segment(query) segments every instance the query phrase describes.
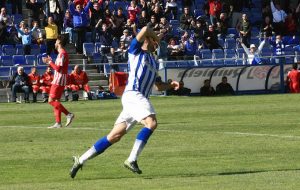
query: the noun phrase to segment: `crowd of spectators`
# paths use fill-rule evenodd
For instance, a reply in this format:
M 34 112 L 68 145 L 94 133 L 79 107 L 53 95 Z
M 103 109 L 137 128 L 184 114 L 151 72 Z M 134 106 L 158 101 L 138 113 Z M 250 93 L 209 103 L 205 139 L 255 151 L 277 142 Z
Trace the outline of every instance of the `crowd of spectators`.
M 197 50 L 205 48 L 211 49 L 224 48 L 217 40 L 228 37 L 228 28 L 236 28 L 237 36 L 241 38 L 244 45 L 249 48 L 252 28 L 255 27 L 260 28 L 261 33 L 267 37 L 275 34 L 286 35 L 296 35 L 299 30 L 298 26 L 300 10 L 300 3 L 296 0 L 283 1 L 277 0 L 263 0 L 259 6 L 254 4 L 251 0 L 242 0 L 238 1 L 228 0 L 211 0 L 201 1 L 204 4 L 195 4 L 200 1 L 187 0 L 180 2 L 173 0 L 134 0 L 130 1 L 84 0 L 65 1 L 59 0 L 25 0 L 26 8 L 29 9 L 28 16 L 28 22 L 14 23 L 13 15 L 17 13 L 22 14 L 22 9 L 18 0 L 11 1 L 12 7 L 12 15 L 7 14 L 6 6 L 6 1 L 2 1 L 0 17 L 0 44 L 8 44 L 23 43 L 29 52 L 28 47 L 29 43 L 46 44 L 48 54 L 55 52 L 53 44 L 58 34 L 66 34 L 69 38 L 69 42 L 75 44 L 77 53 L 83 53 L 82 45 L 86 40 L 86 32 L 92 32 L 91 42 L 101 42 L 103 53 L 118 54 L 122 54 L 125 59 L 126 49 L 139 30 L 147 24 L 151 25 L 156 33 L 162 36 L 162 41 L 168 45 L 160 49 L 159 56 L 163 59 L 189 59 L 195 54 Z M 258 22 L 251 22 L 251 18 L 246 13 L 251 13 L 251 9 L 255 9 L 255 5 L 263 8 L 256 13 L 263 15 Z M 26 34 L 27 42 L 22 35 L 27 30 L 33 32 Z M 44 37 L 41 33 L 41 29 L 45 29 Z M 178 20 L 178 24 L 174 24 L 174 20 Z

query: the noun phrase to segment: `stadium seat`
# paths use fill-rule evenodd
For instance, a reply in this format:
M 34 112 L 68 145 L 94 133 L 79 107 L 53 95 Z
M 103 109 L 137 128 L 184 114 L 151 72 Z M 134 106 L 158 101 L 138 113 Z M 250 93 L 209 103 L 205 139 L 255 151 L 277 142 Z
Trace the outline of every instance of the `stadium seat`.
M 223 66 L 224 64 L 224 60 L 219 59 L 217 60 L 213 60 L 212 63 L 214 66 Z
M 13 55 L 13 57 L 12 57 L 14 65 L 26 65 L 26 63 L 25 56 L 23 55 Z
M 236 65 L 236 63 L 234 59 L 226 59 L 225 58 L 224 63 L 226 66 L 231 66 Z
M 198 9 L 195 9 L 194 12 L 194 17 L 197 18 L 197 17 L 205 15 L 205 14 L 202 8 Z
M 47 51 L 47 46 L 45 44 L 41 44 L 40 47 L 40 54 L 46 53 Z
M 41 53 L 39 45 L 35 44 L 31 44 L 31 53 L 32 55 L 36 55 L 36 56 Z
M 224 58 L 224 53 L 222 49 L 213 49 L 212 52 L 213 55 L 211 56 L 215 59 L 220 59 Z
M 237 59 L 236 61 L 236 65 L 246 65 L 246 61 L 242 59 Z
M 11 68 L 9 67 L 0 67 L 0 80 L 9 80 L 11 75 Z
M 83 43 L 83 54 L 86 56 L 93 56 L 93 54 L 95 51 L 95 47 L 94 43 Z
M 227 32 L 226 38 L 236 38 L 237 34 L 237 32 L 236 28 L 229 28 L 228 27 Z
M 165 67 L 169 68 L 170 67 L 178 67 L 177 62 L 173 61 L 167 61 L 165 65 Z
M 236 44 L 237 44 L 235 39 L 231 38 L 225 38 L 224 48 L 227 49 L 236 49 Z
M 206 59 L 208 60 L 200 60 L 200 64 L 203 66 L 212 66 L 212 62 L 211 59 Z
M 5 55 L 1 56 L 2 67 L 3 66 L 14 66 L 12 59 L 12 56 L 8 55 Z
M 12 45 L 3 45 L 2 47 L 3 55 L 8 55 L 13 56 L 11 55 L 16 55 L 16 50 L 14 46 Z
M 258 38 L 260 37 L 260 32 L 258 28 L 256 27 L 252 27 L 251 33 L 251 37 Z M 261 18 L 261 15 L 260 16 Z
M 200 57 L 203 59 L 212 59 L 212 53 L 210 49 L 201 49 L 200 52 Z
M 238 48 L 237 50 L 236 48 L 236 53 L 238 58 L 245 58 L 246 56 L 243 48 Z
M 183 61 L 178 61 L 177 63 L 178 67 L 184 67 L 182 68 L 189 67 L 190 66 L 188 62 L 186 61 L 181 60 Z
M 225 58 L 236 58 L 236 54 L 234 49 L 224 49 Z
M 223 39 L 218 39 L 218 44 L 222 47 L 224 48 L 224 43 L 225 43 Z
M 24 49 L 23 44 L 16 44 L 15 48 L 16 50 L 16 55 L 24 55 Z
M 91 43 L 92 41 L 92 32 L 86 32 L 85 37 L 85 42 L 87 43 Z
M 36 67 L 37 63 L 37 57 L 34 55 L 25 55 L 26 64 L 29 65 L 35 65 Z
M 13 21 L 13 23 L 19 24 L 23 19 L 23 18 L 22 14 L 15 14 L 11 16 Z
M 259 38 L 251 38 L 250 40 L 250 44 L 255 44 L 258 49 L 259 43 L 260 45 L 260 41 Z

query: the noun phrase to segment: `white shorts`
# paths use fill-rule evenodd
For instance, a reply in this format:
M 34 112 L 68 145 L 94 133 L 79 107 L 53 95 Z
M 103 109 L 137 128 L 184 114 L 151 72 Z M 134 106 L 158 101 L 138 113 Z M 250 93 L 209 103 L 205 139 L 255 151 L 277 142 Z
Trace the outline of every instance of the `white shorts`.
M 139 92 L 135 91 L 128 91 L 123 93 L 122 97 L 122 101 L 123 109 L 116 121 L 115 124 L 120 124 L 118 123 L 126 122 L 127 126 L 126 131 L 129 131 L 136 123 L 141 121 L 150 115 L 156 114 L 154 109 L 150 101 L 143 95 Z

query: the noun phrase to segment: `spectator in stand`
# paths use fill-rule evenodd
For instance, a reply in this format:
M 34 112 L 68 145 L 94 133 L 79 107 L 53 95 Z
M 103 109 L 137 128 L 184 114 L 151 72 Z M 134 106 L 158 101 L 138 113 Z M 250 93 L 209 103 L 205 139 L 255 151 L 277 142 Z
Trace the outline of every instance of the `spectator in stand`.
M 132 0 L 130 3 L 130 5 L 127 9 L 128 13 L 128 17 L 131 21 L 132 22 L 134 23 L 137 22 L 137 15 L 140 14 L 141 10 L 137 5 L 136 1 L 134 0 Z
M 92 32 L 92 42 L 94 42 L 99 41 L 99 37 L 101 30 L 102 22 L 104 21 L 103 10 L 100 9 L 100 6 L 98 2 L 94 2 L 92 7 L 90 7 L 91 16 L 90 21 L 90 25 Z
M 111 32 L 111 30 L 107 28 L 107 24 L 105 23 L 103 23 L 102 26 L 102 31 L 100 32 L 99 41 L 101 45 L 100 50 L 101 53 L 106 55 L 107 54 L 111 53 L 112 56 L 114 54 L 114 50 L 112 46 L 113 38 Z
M 201 20 L 197 20 L 196 23 L 196 28 L 195 28 L 193 33 L 192 33 L 194 36 L 196 41 L 197 40 L 198 42 L 203 41 L 204 34 L 207 30 L 207 29 L 204 24 Z
M 129 35 L 129 32 L 126 28 L 123 32 L 123 34 L 120 38 L 120 43 L 122 41 L 123 42 L 125 47 L 128 48 L 132 40 L 133 39 L 131 35 Z
M 41 3 L 36 1 L 37 0 L 26 0 L 26 4 L 25 4 L 27 9 L 29 9 L 28 14 L 28 25 L 29 27 L 33 27 L 33 22 L 35 21 L 39 23 L 39 25 L 43 24 L 39 20 L 44 17 L 44 15 L 43 11 L 45 3 Z
M 184 14 L 181 15 L 180 20 L 180 28 L 184 30 L 187 30 L 188 29 L 193 18 L 190 14 L 189 12 L 189 8 L 187 7 L 185 7 L 184 10 Z
M 123 14 L 123 10 L 120 6 L 117 11 L 117 14 L 112 16 L 111 20 L 112 26 L 112 30 L 113 34 L 112 32 L 113 37 L 117 38 L 118 40 L 122 35 L 123 28 L 125 24 L 127 19 L 125 15 Z M 140 18 L 139 21 L 140 23 Z
M 273 56 L 275 56 L 275 63 L 278 64 L 282 62 L 284 63 L 285 61 L 285 56 L 284 58 L 285 51 L 285 47 L 292 44 L 296 44 L 297 41 L 294 35 L 293 38 L 288 38 L 282 39 L 282 37 L 281 35 L 277 35 L 275 41 L 271 39 L 273 38 L 271 36 L 269 39 L 269 44 L 273 46 Z
M 205 46 L 211 50 L 213 49 L 217 49 L 219 48 L 223 49 L 223 47 L 218 43 L 218 39 L 216 31 L 214 29 L 213 25 L 209 25 L 208 30 L 208 31 L 204 33 L 204 42 Z
M 48 22 L 44 24 L 45 26 L 46 39 L 47 53 L 49 56 L 52 53 L 56 53 L 57 55 L 57 50 L 55 48 L 55 43 L 57 39 L 58 35 L 58 28 L 56 24 L 54 22 L 52 16 L 48 17 Z
M 297 25 L 296 20 L 293 15 L 291 11 L 287 16 L 285 22 L 286 35 L 292 36 L 296 35 L 297 29 Z
M 148 16 L 149 12 L 150 14 L 150 9 L 149 8 L 146 0 L 140 0 L 139 3 L 140 3 L 139 6 L 141 8 L 141 12 L 145 11 L 146 14 L 148 19 L 149 19 Z
M 265 43 L 265 40 L 262 41 L 259 46 L 257 50 L 255 44 L 251 44 L 250 46 L 250 50 L 248 50 L 248 49 L 245 44 L 244 44 L 242 40 L 240 40 L 240 42 L 243 48 L 247 55 L 248 59 L 248 64 L 253 65 L 262 64 L 262 60 L 261 60 L 259 55 L 260 55 L 262 49 Z
M 80 90 L 84 90 L 88 95 L 88 99 L 91 100 L 92 100 L 91 92 L 90 91 L 90 87 L 88 84 L 89 79 L 85 71 L 81 71 L 83 70 L 78 66 L 80 65 L 75 65 L 73 70 L 69 77 L 70 82 L 68 86 L 67 85 L 67 89 L 72 91 L 72 100 L 74 101 L 78 101 L 79 97 L 78 92 Z M 68 100 L 68 93 L 65 93 L 66 96 L 65 99 Z
M 32 42 L 33 44 L 37 44 L 39 45 L 44 44 L 44 40 L 43 33 L 37 21 L 33 21 L 33 26 L 35 26 L 35 30 L 33 30 L 32 35 Z
M 7 23 L 11 23 L 11 19 L 10 15 L 8 15 L 5 7 L 2 7 L 0 13 L 0 22 L 4 20 L 2 19 L 5 19 L 6 17 Z
M 222 9 L 222 4 L 220 0 L 209 0 L 209 9 L 210 21 L 212 25 L 216 25 L 217 21 L 217 19 L 218 19 Z
M 183 45 L 187 40 L 188 42 L 188 40 L 190 36 L 188 31 L 184 31 L 183 35 L 182 35 L 180 40 Z
M 162 34 L 163 36 L 167 36 L 171 30 L 171 25 L 170 27 L 169 23 L 165 17 L 162 17 L 160 20 L 160 22 L 158 26 L 159 30 L 160 31 L 156 34 Z
M 273 35 L 273 25 L 271 21 L 269 16 L 266 16 L 264 20 L 264 24 L 263 22 L 261 29 L 261 32 L 263 32 L 263 35 L 267 37 L 269 37 Z
M 183 42 L 184 52 L 184 59 L 189 60 L 193 60 L 194 56 L 196 53 L 198 46 L 198 45 L 195 40 L 193 36 L 191 36 L 184 44 Z
M 22 16 L 22 7 L 23 3 L 22 0 L 11 0 L 12 12 L 13 16 L 15 14 L 21 14 Z
M 136 25 L 137 24 L 133 23 L 130 19 L 127 19 L 127 21 L 125 25 L 124 24 L 124 29 L 127 29 L 130 36 L 131 34 L 132 38 L 134 36 L 137 34 Z M 156 24 L 158 25 L 157 22 Z
M 5 21 L 3 20 L 1 21 L 0 22 L 0 45 L 2 45 L 7 43 L 9 34 L 7 29 L 7 25 Z
M 235 93 L 232 87 L 227 81 L 227 77 L 225 76 L 222 77 L 222 82 L 217 85 L 216 88 L 216 94 L 219 95 L 234 95 Z
M 249 47 L 249 44 L 251 36 L 251 23 L 250 23 L 246 14 L 243 14 L 242 16 L 242 20 L 237 26 L 237 31 L 239 31 L 240 38 L 241 38 L 243 43 L 248 47 Z
M 12 77 L 10 81 L 10 85 L 12 86 L 12 102 L 16 102 L 17 95 L 15 94 L 18 92 L 24 92 L 24 97 L 25 103 L 29 103 L 29 91 L 30 93 L 29 80 L 28 75 L 24 72 L 24 68 L 20 66 L 17 69 L 17 71 Z
M 155 17 L 157 19 L 155 20 L 159 22 L 160 20 L 164 15 L 164 14 L 162 10 L 160 5 L 158 4 L 156 4 L 154 8 L 154 10 L 150 11 L 150 15 Z
M 216 24 L 216 29 L 218 32 L 218 37 L 220 38 L 224 38 L 222 39 L 226 38 L 228 27 L 228 20 L 226 16 L 226 13 L 222 13 L 221 12 L 220 17 Z
M 232 19 L 231 26 L 229 26 L 235 28 L 238 23 L 241 22 L 243 6 L 244 5 L 244 1 L 242 0 L 236 0 L 234 1 L 230 1 L 230 12 L 229 17 L 230 15 Z
M 157 21 L 155 16 L 151 16 L 150 21 L 149 23 L 148 23 L 151 28 L 153 28 L 154 31 L 158 32 L 159 30 L 158 26 L 159 28 L 159 23 Z
M 74 32 L 73 17 L 71 15 L 69 10 L 66 10 L 64 19 L 63 28 L 64 28 L 64 32 L 68 34 L 69 36 L 69 43 L 74 43 Z
M 36 23 L 33 28 L 29 31 L 29 29 L 27 26 L 24 31 L 24 32 L 17 27 L 19 26 L 15 25 L 15 26 L 18 32 L 21 36 L 22 38 L 22 42 L 24 51 L 24 55 L 30 55 L 31 51 L 32 37 L 32 33 L 36 28 Z
M 138 29 L 140 29 L 145 26 L 146 26 L 149 21 L 149 19 L 146 11 L 144 10 L 142 10 L 141 15 L 138 20 Z
M 210 81 L 211 80 L 208 79 L 204 80 L 204 84 L 200 89 L 200 95 L 203 96 L 214 96 L 216 92 L 212 86 L 210 85 Z
M 276 35 L 281 34 L 279 35 L 284 35 L 285 27 L 285 20 L 287 16 L 286 12 L 282 9 L 280 4 L 278 2 L 275 6 L 273 0 L 271 0 L 270 3 L 273 16 L 274 33 L 275 31 Z
M 104 15 L 104 21 L 102 22 L 106 23 L 107 27 L 107 28 L 111 29 L 112 25 L 111 21 L 112 17 L 112 14 L 109 8 L 106 8 L 104 12 L 105 12 Z
M 41 77 L 40 82 L 41 86 L 40 88 L 42 92 L 43 101 L 44 103 L 48 102 L 48 98 L 49 96 L 50 90 L 54 76 L 51 70 L 51 68 L 49 65 L 46 69 L 46 70 L 42 76 Z
M 47 4 L 46 6 L 48 7 L 47 12 L 47 16 L 50 17 L 50 15 L 53 19 L 53 23 L 54 21 L 55 23 L 58 27 L 59 34 L 62 30 L 63 24 L 63 22 L 60 22 L 63 20 L 64 14 L 65 13 L 63 13 L 58 0 L 47 0 L 46 3 Z
M 300 93 L 300 73 L 298 69 L 298 63 L 294 63 L 292 67 L 292 70 L 288 72 L 286 81 L 287 83 L 288 89 L 289 87 L 289 92 L 292 93 Z
M 75 4 L 72 2 L 69 3 L 69 10 L 73 17 L 74 33 L 76 33 L 77 38 L 76 43 L 76 52 L 82 54 L 83 52 L 83 44 L 85 41 L 85 36 L 88 25 L 89 24 L 88 17 L 89 7 L 93 4 L 89 1 L 87 5 L 83 8 L 82 7 L 79 3 Z M 75 8 L 76 5 L 76 10 Z
M 166 0 L 165 11 L 165 15 L 169 20 L 172 19 L 177 19 L 177 14 L 178 8 L 176 0 Z
M 128 47 L 125 46 L 125 42 L 124 41 L 120 41 L 120 42 L 119 46 L 115 52 L 114 57 L 118 59 L 118 61 L 113 61 L 116 62 L 121 62 L 119 63 L 126 62 L 128 59 Z
M 33 102 L 37 102 L 37 95 L 40 89 L 40 76 L 37 71 L 37 68 L 36 67 L 32 67 L 31 69 L 31 73 L 28 76 L 29 80 L 29 84 L 31 87 L 33 94 Z
M 169 43 L 167 47 L 168 51 L 168 59 L 171 60 L 175 60 L 179 59 L 180 60 L 184 53 L 183 54 L 183 49 L 181 45 L 177 44 L 174 38 L 171 38 L 169 41 Z

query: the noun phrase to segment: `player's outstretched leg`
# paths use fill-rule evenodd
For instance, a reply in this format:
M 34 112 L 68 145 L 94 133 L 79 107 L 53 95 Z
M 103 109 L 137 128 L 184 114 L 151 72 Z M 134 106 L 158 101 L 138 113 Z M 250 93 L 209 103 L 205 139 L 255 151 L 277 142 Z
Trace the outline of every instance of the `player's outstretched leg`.
M 124 167 L 125 167 L 131 171 L 138 174 L 141 174 L 142 172 L 139 168 L 137 163 L 137 159 L 140 154 L 145 146 L 152 133 L 152 130 L 148 128 L 145 127 L 141 129 L 141 130 L 138 134 L 131 152 L 129 157 L 124 163 Z
M 73 156 L 73 159 L 74 163 L 70 171 L 70 175 L 73 179 L 76 175 L 78 171 L 88 159 L 91 159 L 100 154 L 104 152 L 112 143 L 109 142 L 107 138 L 107 136 L 105 136 L 97 141 L 94 145 L 81 156 L 79 157 Z

